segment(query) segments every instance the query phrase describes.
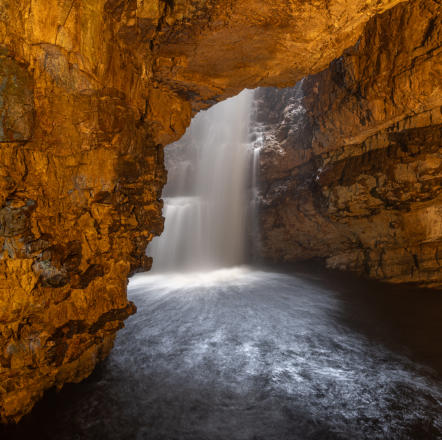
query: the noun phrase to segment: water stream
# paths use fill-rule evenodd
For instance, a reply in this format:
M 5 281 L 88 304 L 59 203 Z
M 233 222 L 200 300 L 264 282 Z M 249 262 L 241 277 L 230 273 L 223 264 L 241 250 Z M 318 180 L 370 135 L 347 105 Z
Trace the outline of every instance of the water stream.
M 80 384 L 67 386 L 59 393 L 51 392 L 18 427 L 0 435 L 0 439 L 97 440 L 353 440 L 436 440 L 442 438 L 442 344 L 442 296 L 429 292 L 409 290 L 348 279 L 337 279 L 320 272 L 293 270 L 281 272 L 242 267 L 234 267 L 209 272 L 164 274 L 140 274 L 131 279 L 129 296 L 137 305 L 139 311 L 126 322 L 126 328 L 120 331 L 110 358 L 100 366 L 91 378 Z

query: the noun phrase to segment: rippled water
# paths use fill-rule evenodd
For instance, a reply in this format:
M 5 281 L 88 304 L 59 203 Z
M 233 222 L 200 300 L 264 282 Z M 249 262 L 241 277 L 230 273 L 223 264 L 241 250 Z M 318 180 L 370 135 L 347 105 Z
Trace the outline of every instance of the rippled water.
M 89 380 L 82 384 L 69 386 L 58 395 L 50 394 L 18 428 L 7 433 L 10 439 L 31 434 L 33 438 L 62 439 L 248 439 L 442 439 L 441 335 L 442 331 L 442 300 L 441 294 L 388 287 L 358 281 L 344 283 L 317 274 L 301 273 L 293 274 L 270 272 L 243 267 L 202 274 L 174 275 L 135 275 L 129 286 L 130 297 L 138 305 L 138 313 L 128 320 L 126 328 L 119 333 L 115 348 L 110 357 Z

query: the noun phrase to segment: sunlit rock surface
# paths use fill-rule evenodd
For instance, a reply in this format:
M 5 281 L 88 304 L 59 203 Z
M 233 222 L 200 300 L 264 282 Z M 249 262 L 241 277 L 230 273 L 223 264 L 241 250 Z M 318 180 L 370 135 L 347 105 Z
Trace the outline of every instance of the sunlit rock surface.
M 49 387 L 83 379 L 110 350 L 115 333 L 134 309 L 126 297 L 127 276 L 139 268 L 147 270 L 152 262 L 145 256 L 146 244 L 163 229 L 160 194 L 166 179 L 162 146 L 181 137 L 194 112 L 236 93 L 246 86 L 292 85 L 304 75 L 318 72 L 358 40 L 366 21 L 401 2 L 397 0 L 318 0 L 313 2 L 248 0 L 220 1 L 96 0 L 23 0 L 0 3 L 0 199 L 0 215 L 2 252 L 0 278 L 0 417 L 3 422 L 18 421 Z
M 442 102 L 441 9 L 439 1 L 427 0 L 402 4 L 371 20 L 357 44 L 348 50 L 325 71 L 308 77 L 294 88 L 285 90 L 263 89 L 258 92 L 258 121 L 266 127 L 265 146 L 261 153 L 263 256 L 275 260 L 293 261 L 316 257 L 325 258 L 329 267 L 356 271 L 378 279 L 394 282 L 410 282 L 425 286 L 442 286 L 442 171 L 441 108 Z

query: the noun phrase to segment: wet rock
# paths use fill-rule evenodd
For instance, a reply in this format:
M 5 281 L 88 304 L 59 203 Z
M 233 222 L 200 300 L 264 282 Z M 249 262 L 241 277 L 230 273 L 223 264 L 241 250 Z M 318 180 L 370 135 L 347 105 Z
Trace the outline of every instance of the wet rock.
M 440 3 L 430 0 L 402 4 L 371 20 L 358 43 L 348 50 L 325 71 L 306 78 L 294 89 L 258 91 L 257 122 L 266 127 L 264 146 L 261 156 L 263 256 L 272 260 L 295 261 L 311 258 L 323 258 L 329 267 L 359 272 L 373 278 L 391 282 L 410 282 L 423 286 L 442 287 L 442 269 L 440 255 L 442 240 L 442 116 L 441 112 L 442 96 L 440 34 L 441 30 Z M 279 117 L 265 109 L 277 106 Z

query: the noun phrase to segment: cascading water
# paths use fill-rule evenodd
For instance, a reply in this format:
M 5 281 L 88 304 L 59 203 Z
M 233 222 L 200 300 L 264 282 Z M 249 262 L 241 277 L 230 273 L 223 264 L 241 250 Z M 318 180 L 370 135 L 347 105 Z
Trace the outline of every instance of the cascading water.
M 250 201 L 248 218 L 250 227 L 250 235 L 249 239 L 252 261 L 257 261 L 261 250 L 259 218 L 259 206 L 260 200 L 259 185 L 260 163 L 260 153 L 264 143 L 264 135 L 265 127 L 261 124 L 255 121 L 250 132 L 250 138 L 253 139 L 252 157 L 251 174 Z
M 248 143 L 249 125 L 253 91 L 245 90 L 239 95 L 198 114 L 182 139 L 166 148 L 166 164 L 169 169 L 169 180 L 164 191 L 164 205 L 165 227 L 162 236 L 153 240 L 147 251 L 153 258 L 153 272 L 163 271 L 206 270 L 237 265 L 244 262 L 248 200 L 247 186 L 253 155 L 253 147 Z

